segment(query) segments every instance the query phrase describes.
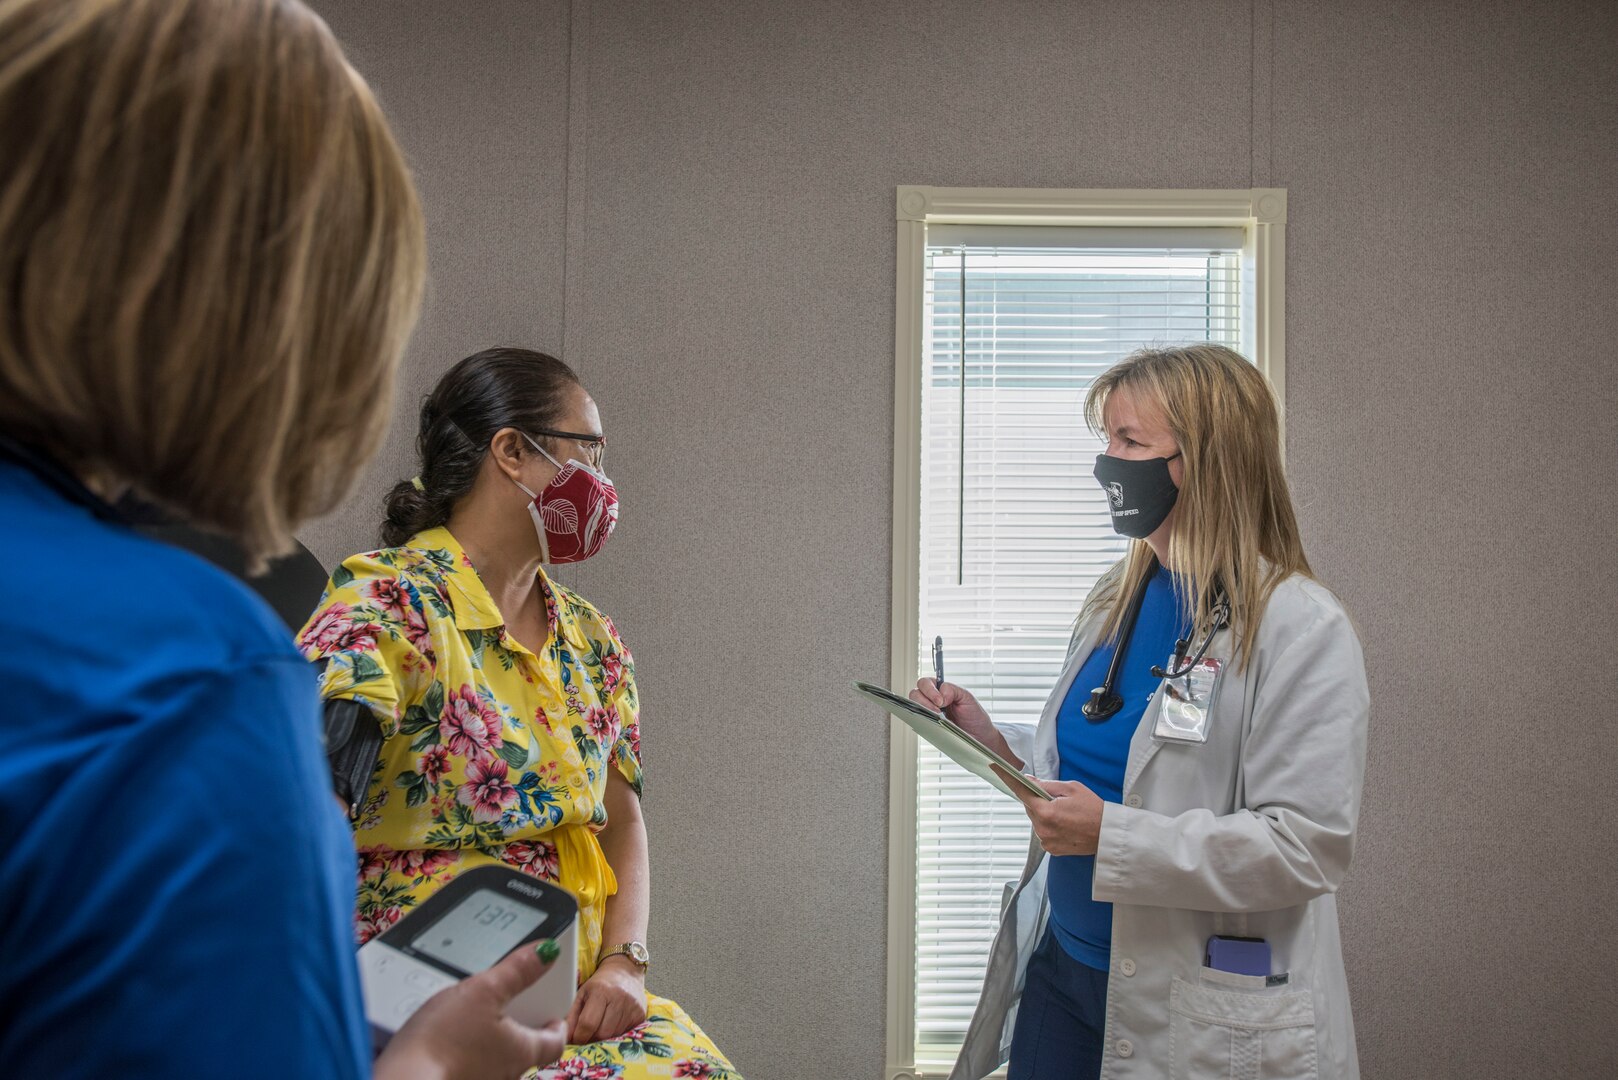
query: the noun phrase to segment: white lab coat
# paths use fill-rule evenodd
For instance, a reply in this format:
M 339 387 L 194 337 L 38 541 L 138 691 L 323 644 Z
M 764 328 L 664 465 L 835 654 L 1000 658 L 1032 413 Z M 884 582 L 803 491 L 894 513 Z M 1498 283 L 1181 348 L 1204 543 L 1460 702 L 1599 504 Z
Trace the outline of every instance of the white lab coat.
M 1190 745 L 1153 738 L 1162 691 L 1153 696 L 1132 739 L 1120 803 L 1104 805 L 1092 896 L 1114 904 L 1102 1080 L 1233 1078 L 1252 1080 L 1355 1080 L 1359 1072 L 1334 894 L 1350 863 L 1364 769 L 1369 700 L 1360 643 L 1346 612 L 1328 589 L 1297 575 L 1277 587 L 1262 619 L 1252 660 L 1241 673 L 1231 664 L 1214 705 L 1206 744 Z M 1047 923 L 1046 856 L 1035 839 L 1021 880 L 1007 887 L 1002 925 L 993 943 L 981 998 L 951 1079 L 978 1080 L 1006 1061 L 1028 960 Z M 1077 627 L 1061 676 L 1029 741 L 1025 728 L 1013 749 L 1041 779 L 1058 777 L 1056 714 L 1099 636 L 1100 616 Z M 1272 948 L 1272 972 L 1288 975 L 1284 986 L 1202 967 L 1206 940 L 1216 934 L 1265 938 Z M 1209 656 L 1230 658 L 1231 634 L 1216 635 Z

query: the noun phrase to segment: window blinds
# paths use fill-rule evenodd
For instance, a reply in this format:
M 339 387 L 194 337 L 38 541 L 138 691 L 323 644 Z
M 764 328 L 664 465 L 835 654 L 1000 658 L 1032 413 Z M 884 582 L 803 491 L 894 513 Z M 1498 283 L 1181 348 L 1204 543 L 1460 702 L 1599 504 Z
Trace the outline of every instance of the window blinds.
M 1088 590 L 1124 550 L 1113 531 L 1091 468 L 1104 444 L 1087 431 L 1083 398 L 1094 377 L 1138 347 L 1212 340 L 1238 348 L 1242 322 L 1242 229 L 1123 229 L 930 226 L 925 254 L 922 446 L 922 537 L 918 671 L 930 671 L 933 635 L 944 636 L 947 679 L 970 688 L 997 721 L 1034 724 L 1061 667 L 1074 619 Z M 917 759 L 916 1064 L 953 1062 L 976 1002 L 1005 884 L 1019 875 L 1030 831 L 1020 807 L 922 743 Z

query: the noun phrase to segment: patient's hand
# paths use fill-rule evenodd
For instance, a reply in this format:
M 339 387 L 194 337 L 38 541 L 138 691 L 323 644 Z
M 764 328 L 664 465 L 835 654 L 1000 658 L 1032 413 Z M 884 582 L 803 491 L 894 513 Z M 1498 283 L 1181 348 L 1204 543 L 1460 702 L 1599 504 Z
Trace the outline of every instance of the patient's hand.
M 626 957 L 618 955 L 607 958 L 590 978 L 580 987 L 567 1020 L 570 1044 L 579 1045 L 615 1038 L 645 1022 L 649 1013 L 643 972 Z

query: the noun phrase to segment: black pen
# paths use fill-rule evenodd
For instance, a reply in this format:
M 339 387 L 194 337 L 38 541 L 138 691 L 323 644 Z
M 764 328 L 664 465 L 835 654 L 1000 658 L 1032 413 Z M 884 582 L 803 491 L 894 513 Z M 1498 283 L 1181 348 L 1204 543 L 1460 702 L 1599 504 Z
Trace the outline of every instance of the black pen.
M 936 637 L 933 649 L 933 658 L 935 670 L 935 689 L 941 689 L 944 681 L 943 650 L 943 643 L 941 635 Z

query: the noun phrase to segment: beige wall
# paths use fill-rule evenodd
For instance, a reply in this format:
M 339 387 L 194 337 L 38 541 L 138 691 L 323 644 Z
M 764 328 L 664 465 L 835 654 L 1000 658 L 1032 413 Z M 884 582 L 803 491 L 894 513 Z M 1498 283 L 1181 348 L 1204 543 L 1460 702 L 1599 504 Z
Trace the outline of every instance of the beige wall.
M 399 428 L 352 505 L 305 536 L 327 562 L 370 544 L 385 483 L 407 474 L 415 403 L 437 375 L 469 350 L 503 341 L 566 349 L 601 404 L 626 517 L 605 554 L 566 577 L 614 615 L 636 652 L 645 696 L 657 989 L 682 1001 L 751 1078 L 877 1077 L 884 1057 L 886 730 L 845 691 L 850 677 L 884 678 L 889 647 L 894 185 L 1289 188 L 1288 459 L 1311 556 L 1363 625 L 1375 709 L 1359 857 L 1341 898 L 1365 1074 L 1374 1079 L 1610 1076 L 1618 1066 L 1618 932 L 1611 914 L 1618 891 L 1618 718 L 1608 653 L 1618 634 L 1618 582 L 1604 547 L 1617 527 L 1618 151 L 1618 9 L 1609 3 L 1179 2 L 626 2 L 431 4 L 317 0 L 383 97 L 418 171 L 431 219 L 433 297 L 408 361 Z
M 492 0 L 463 5 L 372 0 L 311 0 L 342 41 L 353 64 L 370 80 L 415 171 L 428 223 L 429 282 L 421 321 L 410 347 L 396 396 L 393 425 L 386 446 L 344 510 L 304 531 L 302 540 L 328 564 L 377 543 L 386 489 L 416 472 L 414 443 L 419 403 L 453 361 L 490 344 L 521 344 L 554 352 L 562 349 L 568 142 L 568 15 L 566 3 Z

